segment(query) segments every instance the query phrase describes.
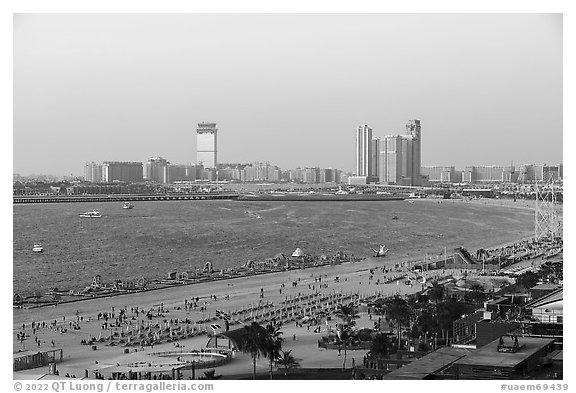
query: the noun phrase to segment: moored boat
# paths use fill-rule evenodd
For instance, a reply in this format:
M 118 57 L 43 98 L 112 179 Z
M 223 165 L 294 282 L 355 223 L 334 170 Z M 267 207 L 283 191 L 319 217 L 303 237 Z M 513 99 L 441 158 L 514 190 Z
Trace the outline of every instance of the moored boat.
M 100 212 L 98 210 L 94 209 L 94 210 L 87 212 L 79 214 L 80 217 L 83 218 L 101 218 L 102 216 Z
M 33 249 L 32 247 L 32 251 L 38 253 L 42 253 L 43 251 L 43 247 L 39 244 L 34 244 Z

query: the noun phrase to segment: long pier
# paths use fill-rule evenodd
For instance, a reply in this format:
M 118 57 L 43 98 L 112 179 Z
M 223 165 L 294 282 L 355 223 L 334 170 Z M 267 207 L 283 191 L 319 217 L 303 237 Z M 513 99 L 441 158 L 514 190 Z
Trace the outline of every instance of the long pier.
M 229 193 L 224 194 L 197 193 L 193 194 L 178 194 L 156 195 L 113 194 L 111 195 L 65 195 L 43 196 L 13 196 L 13 204 L 32 203 L 60 203 L 83 202 L 119 202 L 132 201 L 136 202 L 143 201 L 171 201 L 204 200 L 233 200 L 238 199 L 239 194 Z

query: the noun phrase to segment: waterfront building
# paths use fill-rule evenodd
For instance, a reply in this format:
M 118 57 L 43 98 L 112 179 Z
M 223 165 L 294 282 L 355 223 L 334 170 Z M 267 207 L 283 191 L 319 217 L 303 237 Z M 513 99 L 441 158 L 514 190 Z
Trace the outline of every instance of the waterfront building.
M 217 132 L 216 123 L 209 123 L 203 122 L 198 124 L 197 131 L 197 163 L 202 165 L 206 168 L 217 168 Z
M 146 179 L 153 182 L 165 184 L 169 182 L 169 170 L 168 168 L 170 163 L 162 157 L 154 157 L 149 159 L 146 165 Z
M 532 164 L 524 164 L 519 167 L 518 174 L 518 182 L 523 183 L 530 182 L 534 181 L 535 177 L 535 172 L 534 165 Z
M 514 182 L 518 180 L 520 174 L 515 172 L 515 166 L 499 166 L 467 166 L 463 172 L 462 181 L 468 183 L 478 183 L 501 182 Z
M 474 166 L 466 166 L 463 172 L 462 173 L 462 182 L 465 183 L 475 183 L 476 181 L 475 168 Z
M 370 183 L 370 173 L 372 166 L 372 156 L 371 152 L 372 134 L 372 129 L 366 125 L 362 125 L 357 127 L 356 144 L 356 176 L 362 176 L 366 177 L 366 181 Z
M 410 146 L 407 145 L 407 151 L 411 155 L 409 162 L 411 163 L 410 174 L 411 172 L 410 181 L 410 185 L 416 186 L 421 185 L 420 175 L 421 161 L 421 124 L 420 120 L 416 119 L 414 120 L 410 120 L 406 125 L 406 134 L 411 140 Z
M 421 125 L 420 120 L 410 120 L 406 126 L 406 135 L 388 135 L 383 138 L 371 138 L 371 129 L 369 129 L 370 145 L 366 150 L 370 152 L 366 159 L 363 153 L 366 149 L 364 145 L 367 137 L 367 126 L 358 127 L 357 142 L 357 174 L 366 176 L 368 182 L 377 182 L 381 184 L 390 184 L 408 186 L 422 185 L 420 170 L 421 166 Z M 366 171 L 364 169 L 367 164 L 370 169 Z
M 239 177 L 241 181 L 246 182 L 264 181 L 273 182 L 280 182 L 282 175 L 281 169 L 276 166 L 270 165 L 270 162 L 261 163 L 263 162 L 255 162 L 254 164 L 245 166 L 243 169 L 239 170 Z
M 559 180 L 560 178 L 560 167 L 556 165 L 557 166 L 552 166 L 545 164 L 540 165 L 535 165 L 535 180 L 545 182 Z
M 373 138 L 371 142 L 370 151 L 370 176 L 371 182 L 375 182 L 375 183 L 379 182 L 379 164 L 380 142 L 380 138 Z
M 177 164 L 169 164 L 168 167 L 168 178 L 170 183 L 178 181 L 193 181 L 197 179 L 197 169 L 195 165 Z
M 408 135 L 404 135 L 402 138 L 402 175 L 403 185 L 414 185 L 412 181 L 413 177 L 413 165 L 416 165 L 413 161 L 413 140 L 412 136 Z
M 458 180 L 454 166 L 423 166 L 421 169 L 421 176 L 426 176 L 431 183 L 437 182 L 446 183 L 455 183 L 461 181 L 461 176 Z
M 563 178 L 563 164 L 554 165 L 540 164 L 525 164 L 520 166 L 518 172 L 517 181 L 521 183 L 532 182 L 543 182 L 554 181 L 559 180 Z
M 321 183 L 320 182 L 320 168 L 316 167 L 314 168 L 306 168 L 304 174 L 304 183 L 313 184 Z
M 367 177 L 365 176 L 349 176 L 347 179 L 347 184 L 350 185 L 366 185 L 367 183 Z
M 402 135 L 394 135 L 392 136 L 387 136 L 383 138 L 380 144 L 380 184 L 403 185 L 402 176 Z
M 84 177 L 85 181 L 95 183 L 101 182 L 102 180 L 102 164 L 97 164 L 94 162 L 86 162 L 84 172 Z
M 108 183 L 116 181 L 129 182 L 143 182 L 143 169 L 142 162 L 128 162 L 106 161 L 102 165 L 102 181 Z

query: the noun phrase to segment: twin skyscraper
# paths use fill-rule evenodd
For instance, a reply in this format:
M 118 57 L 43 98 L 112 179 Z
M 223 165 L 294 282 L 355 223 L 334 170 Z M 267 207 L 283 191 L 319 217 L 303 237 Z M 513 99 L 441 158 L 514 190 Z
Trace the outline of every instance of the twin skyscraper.
M 356 176 L 366 177 L 366 183 L 373 183 L 408 186 L 421 186 L 420 170 L 421 166 L 421 127 L 420 120 L 410 120 L 406 125 L 406 133 L 402 135 L 389 135 L 382 138 L 373 137 L 371 128 L 366 125 L 362 125 L 357 128 L 357 145 Z

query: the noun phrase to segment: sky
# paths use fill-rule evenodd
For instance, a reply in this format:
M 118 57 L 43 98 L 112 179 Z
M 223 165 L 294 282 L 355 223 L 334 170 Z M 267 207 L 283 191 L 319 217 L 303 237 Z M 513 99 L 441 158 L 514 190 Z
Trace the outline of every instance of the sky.
M 334 167 L 353 172 L 355 165 L 355 128 L 367 123 L 377 137 L 404 132 L 408 119 L 422 120 L 422 165 L 497 165 L 562 162 L 563 117 L 562 38 L 562 14 L 16 14 L 14 18 L 13 57 L 14 92 L 13 173 L 28 174 L 82 175 L 85 161 L 142 161 L 159 156 L 178 164 L 196 162 L 195 124 L 205 121 L 218 123 L 219 162 L 268 161 L 285 169 L 306 166 Z

